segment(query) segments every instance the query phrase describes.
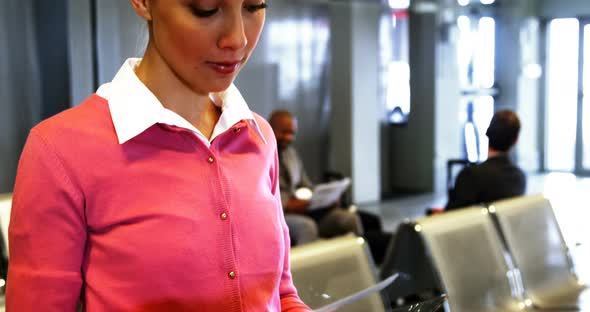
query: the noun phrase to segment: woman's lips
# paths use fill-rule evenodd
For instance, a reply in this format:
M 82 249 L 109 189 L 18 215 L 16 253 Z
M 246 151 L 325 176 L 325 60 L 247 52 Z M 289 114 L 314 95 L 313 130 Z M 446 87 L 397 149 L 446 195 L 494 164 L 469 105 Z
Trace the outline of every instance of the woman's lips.
M 219 73 L 223 75 L 227 75 L 232 74 L 237 71 L 241 63 L 241 62 L 237 61 L 235 62 L 231 61 L 233 62 L 208 62 L 208 65 L 214 70 Z

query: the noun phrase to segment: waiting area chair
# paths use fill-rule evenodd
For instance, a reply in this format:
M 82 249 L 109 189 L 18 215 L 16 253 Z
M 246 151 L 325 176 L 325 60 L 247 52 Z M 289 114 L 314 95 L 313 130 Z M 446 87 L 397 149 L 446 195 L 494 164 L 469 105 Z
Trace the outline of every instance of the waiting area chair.
M 291 248 L 291 269 L 293 280 L 301 299 L 313 309 L 321 308 L 338 300 L 359 292 L 376 284 L 376 271 L 366 241 L 362 238 L 351 235 L 320 241 Z M 384 301 L 379 293 L 375 293 L 338 309 L 338 311 L 356 311 L 379 312 L 385 311 Z
M 513 257 L 515 264 L 520 270 L 526 294 L 536 308 L 547 309 L 586 310 L 590 308 L 590 292 L 578 279 L 573 270 L 571 259 L 550 202 L 541 195 L 514 198 L 496 202 L 491 204 L 488 209 L 497 218 L 500 230 L 503 235 L 508 248 Z
M 443 293 L 441 284 L 435 271 L 434 265 L 431 260 L 427 252 L 423 239 L 419 233 L 415 231 L 415 223 L 409 220 L 399 225 L 393 238 L 390 242 L 380 269 L 380 276 L 382 280 L 389 276 L 397 272 L 402 273 L 402 277 L 387 290 L 388 297 L 394 305 L 407 304 L 412 304 L 435 297 Z
M 522 295 L 522 284 L 499 237 L 496 229 L 485 207 L 476 206 L 419 219 L 401 225 L 384 263 L 382 275 L 392 271 L 407 273 L 410 277 L 404 289 L 397 289 L 395 292 L 404 296 L 414 293 L 435 292 L 447 293 L 450 312 L 492 312 L 529 311 L 531 307 Z
M 429 254 L 436 268 L 444 290 L 448 294 L 450 308 L 452 312 L 500 311 L 504 312 L 515 311 L 525 311 L 529 308 L 522 296 L 521 288 L 517 272 L 512 266 L 494 226 L 485 208 L 481 207 L 471 207 L 417 220 L 414 229 L 421 234 Z

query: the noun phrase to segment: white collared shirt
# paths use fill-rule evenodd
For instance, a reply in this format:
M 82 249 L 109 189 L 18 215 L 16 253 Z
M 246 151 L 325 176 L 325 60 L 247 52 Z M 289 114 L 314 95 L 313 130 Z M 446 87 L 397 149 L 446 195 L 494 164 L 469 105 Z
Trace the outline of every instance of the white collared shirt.
M 119 142 L 122 144 L 140 134 L 155 124 L 160 123 L 187 129 L 191 131 L 209 147 L 214 139 L 237 123 L 243 120 L 247 121 L 266 144 L 266 141 L 251 111 L 239 91 L 233 84 L 224 92 L 209 94 L 216 106 L 221 107 L 222 113 L 214 128 L 212 135 L 209 139 L 200 131 L 185 119 L 173 111 L 164 107 L 156 97 L 139 79 L 133 70 L 142 59 L 136 58 L 131 58 L 126 60 L 111 82 L 101 85 L 96 93 L 108 101 L 111 116 Z

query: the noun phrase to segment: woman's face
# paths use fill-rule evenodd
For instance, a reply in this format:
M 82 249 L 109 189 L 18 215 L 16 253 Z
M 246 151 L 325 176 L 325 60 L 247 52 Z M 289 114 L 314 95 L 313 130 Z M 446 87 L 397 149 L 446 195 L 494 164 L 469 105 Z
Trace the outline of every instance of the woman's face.
M 265 20 L 265 14 L 266 0 L 147 0 L 149 4 L 150 26 L 150 49 L 155 49 L 161 60 L 166 63 L 176 76 L 194 91 L 201 94 L 223 91 L 228 88 L 248 59 L 257 42 Z

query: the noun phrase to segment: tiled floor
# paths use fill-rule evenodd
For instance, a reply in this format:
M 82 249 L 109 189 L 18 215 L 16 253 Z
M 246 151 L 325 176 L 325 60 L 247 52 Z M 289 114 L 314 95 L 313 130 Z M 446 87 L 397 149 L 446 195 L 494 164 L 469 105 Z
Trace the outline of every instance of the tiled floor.
M 527 181 L 527 194 L 537 194 L 541 193 L 551 200 L 557 218 L 566 242 L 570 248 L 575 262 L 581 265 L 576 266 L 581 277 L 590 282 L 590 233 L 590 178 L 580 178 L 568 173 L 530 174 Z M 359 206 L 360 209 L 372 212 L 381 216 L 385 230 L 394 232 L 398 225 L 406 219 L 411 219 L 424 216 L 424 212 L 427 207 L 443 207 L 446 202 L 446 194 L 439 194 L 431 193 L 388 201 L 373 205 Z

